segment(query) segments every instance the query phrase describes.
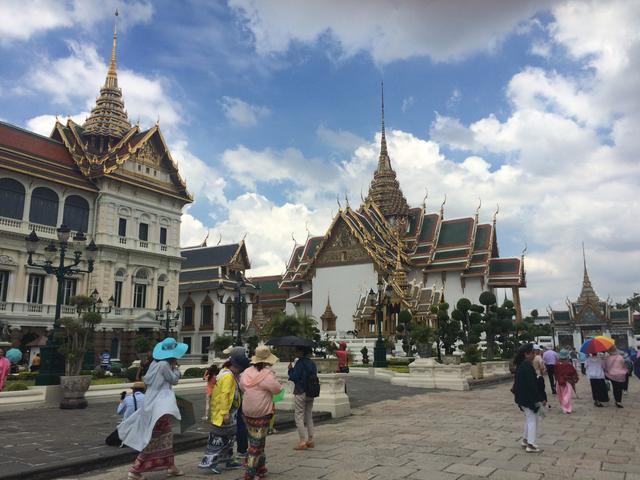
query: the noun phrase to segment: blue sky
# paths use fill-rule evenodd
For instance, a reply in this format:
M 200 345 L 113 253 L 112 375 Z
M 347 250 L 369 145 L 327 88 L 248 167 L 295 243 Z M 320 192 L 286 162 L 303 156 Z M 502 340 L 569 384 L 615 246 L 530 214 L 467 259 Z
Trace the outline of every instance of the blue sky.
M 380 81 L 385 81 L 386 123 L 392 160 L 409 203 L 419 205 L 428 187 L 430 210 L 437 211 L 446 193 L 445 217 L 470 216 L 482 198 L 481 220 L 489 221 L 498 204 L 499 245 L 503 256 L 518 255 L 527 244 L 528 288 L 522 294 L 526 309 L 562 304 L 565 296 L 577 297 L 582 278 L 580 242 L 585 240 L 592 279 L 601 296 L 621 300 L 639 288 L 635 266 L 640 259 L 637 193 L 640 169 L 636 160 L 640 73 L 639 4 L 632 1 L 571 1 L 395 2 L 390 0 L 350 1 L 307 2 L 232 0 L 227 2 L 122 0 L 88 1 L 7 1 L 0 3 L 0 118 L 47 135 L 56 117 L 70 115 L 82 123 L 104 79 L 110 51 L 115 7 L 119 9 L 118 72 L 130 120 L 148 127 L 158 120 L 196 200 L 183 217 L 183 245 L 199 243 L 209 230 L 213 240 L 236 241 L 246 233 L 255 273 L 280 273 L 295 239 L 324 232 L 337 208 L 335 197 L 347 194 L 354 204 L 366 190 L 375 166 L 380 119 Z

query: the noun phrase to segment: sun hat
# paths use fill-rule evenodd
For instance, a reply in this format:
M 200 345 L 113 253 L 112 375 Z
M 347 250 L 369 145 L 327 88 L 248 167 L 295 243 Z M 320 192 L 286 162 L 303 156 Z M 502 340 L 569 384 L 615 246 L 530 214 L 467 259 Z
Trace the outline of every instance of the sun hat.
M 232 351 L 235 347 L 232 345 L 223 350 L 222 353 L 225 355 L 230 355 Z
M 570 358 L 570 353 L 568 350 L 564 349 L 562 349 L 559 353 L 559 358 L 562 360 L 566 360 Z
M 146 386 L 144 382 L 140 381 L 137 381 L 133 383 L 132 389 L 146 389 Z
M 180 359 L 186 353 L 189 347 L 186 343 L 179 343 L 174 338 L 168 337 L 155 345 L 153 352 L 153 358 L 157 360 L 162 360 L 172 358 Z
M 278 362 L 279 360 L 271 351 L 269 347 L 265 345 L 260 345 L 256 347 L 254 356 L 251 359 L 251 364 L 266 363 L 272 365 Z
M 533 350 L 541 350 L 541 346 L 538 344 L 533 344 Z
M 237 346 L 232 348 L 229 355 L 229 360 L 233 366 L 242 370 L 248 368 L 250 364 L 249 358 L 247 357 L 246 352 L 244 347 Z

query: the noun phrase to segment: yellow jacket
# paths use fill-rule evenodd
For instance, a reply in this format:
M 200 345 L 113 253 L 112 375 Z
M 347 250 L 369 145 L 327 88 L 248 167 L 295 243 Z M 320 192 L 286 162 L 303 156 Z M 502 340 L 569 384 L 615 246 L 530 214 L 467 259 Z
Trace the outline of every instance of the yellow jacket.
M 223 369 L 218 375 L 216 384 L 211 395 L 210 412 L 210 417 L 212 425 L 223 426 L 223 420 L 225 415 L 230 413 L 233 408 L 238 409 L 240 405 L 240 397 L 237 383 L 235 377 L 231 371 L 227 369 Z

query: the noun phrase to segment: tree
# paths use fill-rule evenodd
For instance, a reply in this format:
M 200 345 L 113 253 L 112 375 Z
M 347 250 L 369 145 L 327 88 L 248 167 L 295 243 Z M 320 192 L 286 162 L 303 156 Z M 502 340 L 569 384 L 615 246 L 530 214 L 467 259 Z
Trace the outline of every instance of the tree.
M 79 295 L 70 298 L 70 304 L 76 307 L 78 314 L 76 318 L 70 317 L 62 318 L 60 321 L 62 328 L 58 334 L 61 342 L 60 351 L 65 356 L 65 374 L 68 376 L 75 376 L 80 374 L 85 354 L 89 345 L 91 335 L 96 325 L 102 322 L 102 317 L 99 312 L 90 311 L 95 303 L 92 297 Z
M 487 346 L 486 351 L 487 360 L 494 360 L 497 348 L 497 340 L 500 340 L 503 346 L 503 350 L 511 351 L 509 339 L 509 335 L 513 330 L 512 316 L 515 312 L 513 302 L 506 300 L 503 302 L 502 306 L 498 307 L 495 295 L 492 292 L 486 291 L 479 296 L 479 301 L 484 307 L 484 313 L 482 316 L 482 328 L 485 334 L 485 338 Z
M 482 319 L 481 314 L 484 310 L 481 306 L 472 304 L 470 300 L 466 298 L 460 298 L 456 304 L 456 309 L 452 311 L 451 316 L 454 320 L 460 322 L 462 333 L 462 339 L 464 346 L 465 352 L 471 344 L 477 344 L 480 340 L 482 331 L 482 327 L 481 323 Z
M 440 347 L 444 350 L 445 354 L 450 355 L 453 353 L 456 342 L 459 340 L 462 332 L 459 320 L 451 319 L 448 312 L 449 304 L 445 302 L 432 307 L 432 313 L 437 314 L 438 326 L 438 356 L 440 356 Z
M 234 337 L 227 335 L 219 335 L 214 338 L 212 345 L 213 349 L 217 354 L 221 354 L 225 349 L 234 344 Z
M 263 330 L 263 337 L 270 338 L 285 336 L 297 336 L 313 340 L 316 344 L 320 342 L 320 333 L 317 327 L 317 323 L 313 317 L 308 315 L 286 315 L 282 312 L 273 316 L 269 322 L 265 326 Z

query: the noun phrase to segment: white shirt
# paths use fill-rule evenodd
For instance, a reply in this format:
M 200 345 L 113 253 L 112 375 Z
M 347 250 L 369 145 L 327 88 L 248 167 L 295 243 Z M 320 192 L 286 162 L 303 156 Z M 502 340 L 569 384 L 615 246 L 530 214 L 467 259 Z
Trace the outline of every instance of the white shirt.
M 117 409 L 117 413 L 123 415 L 123 420 L 125 420 L 130 416 L 138 409 L 142 408 L 144 401 L 144 394 L 141 392 L 136 392 L 133 394 L 129 394 L 122 400 Z M 134 400 L 134 396 L 135 395 L 135 403 Z
M 598 357 L 589 356 L 585 362 L 586 374 L 589 379 L 604 379 L 605 377 L 603 366 L 603 362 L 602 358 Z

